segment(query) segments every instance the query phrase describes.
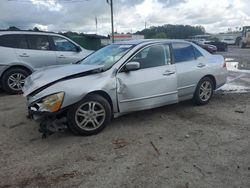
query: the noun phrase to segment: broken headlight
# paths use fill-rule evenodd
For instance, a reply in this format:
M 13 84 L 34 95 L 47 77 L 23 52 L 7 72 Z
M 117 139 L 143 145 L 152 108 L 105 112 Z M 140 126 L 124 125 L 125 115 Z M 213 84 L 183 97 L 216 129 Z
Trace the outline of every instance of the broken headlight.
M 62 104 L 64 96 L 64 92 L 58 92 L 60 93 L 53 94 L 46 97 L 39 101 L 40 102 L 35 103 L 34 107 L 35 107 L 37 111 L 38 111 L 55 112 L 59 110 Z

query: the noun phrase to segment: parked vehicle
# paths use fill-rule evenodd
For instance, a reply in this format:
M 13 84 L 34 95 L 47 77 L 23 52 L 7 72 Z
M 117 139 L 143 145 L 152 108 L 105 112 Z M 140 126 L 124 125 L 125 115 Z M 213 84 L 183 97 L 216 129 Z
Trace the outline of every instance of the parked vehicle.
M 240 48 L 244 48 L 248 45 L 250 45 L 250 26 L 244 26 L 242 30 L 242 34 L 239 38 L 238 36 L 236 40 L 236 45 L 239 45 Z
M 82 135 L 91 135 L 99 133 L 109 122 L 113 118 L 134 111 L 149 109 L 182 101 L 192 99 L 196 104 L 203 105 L 209 102 L 213 94 L 214 90 L 225 84 L 227 75 L 224 59 L 221 55 L 212 55 L 200 47 L 192 43 L 181 40 L 141 40 L 137 41 L 129 41 L 117 43 L 107 46 L 99 50 L 87 57 L 78 64 L 74 64 L 65 66 L 58 66 L 50 69 L 46 68 L 36 72 L 27 78 L 23 90 L 24 94 L 27 98 L 29 117 L 40 122 L 40 131 L 46 134 L 65 128 L 66 125 L 75 133 Z
M 24 83 L 25 78 L 33 72 L 38 69 L 42 67 L 54 65 L 64 64 L 68 64 L 76 62 L 82 59 L 92 51 L 84 49 L 71 40 L 63 36 L 53 33 L 39 32 L 17 31 L 1 31 L 0 34 L 0 86 L 6 91 L 13 94 L 19 93 Z
M 198 45 L 209 52 L 212 53 L 212 54 L 217 52 L 217 47 L 214 45 L 213 45 L 206 43 L 196 42 L 197 46 Z
M 234 45 L 236 42 L 236 40 L 232 38 L 225 38 L 220 42 L 223 42 L 229 45 Z
M 201 41 L 192 40 L 188 40 L 186 41 L 192 42 L 201 47 L 209 52 L 213 54 L 214 53 L 216 53 L 217 49 L 217 47 L 213 45 L 201 42 Z
M 206 43 L 209 44 L 216 46 L 217 50 L 218 51 L 220 51 L 224 52 L 228 51 L 228 45 L 226 43 L 222 42 L 215 41 L 213 42 Z

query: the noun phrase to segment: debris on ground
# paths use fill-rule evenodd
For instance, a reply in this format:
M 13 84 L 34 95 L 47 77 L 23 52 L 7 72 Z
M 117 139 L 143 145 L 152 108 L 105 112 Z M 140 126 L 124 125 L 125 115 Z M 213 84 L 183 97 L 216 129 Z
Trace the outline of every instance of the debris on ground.
M 191 136 L 187 134 L 186 136 L 185 134 L 185 138 L 189 138 Z
M 157 154 L 160 155 L 160 153 L 158 149 L 151 140 L 150 143 L 155 151 L 156 151 Z
M 115 145 L 114 149 L 119 149 L 124 147 L 128 145 L 128 142 L 123 139 L 117 139 L 113 141 L 114 146 Z
M 244 113 L 244 111 L 240 110 L 235 110 L 236 113 Z

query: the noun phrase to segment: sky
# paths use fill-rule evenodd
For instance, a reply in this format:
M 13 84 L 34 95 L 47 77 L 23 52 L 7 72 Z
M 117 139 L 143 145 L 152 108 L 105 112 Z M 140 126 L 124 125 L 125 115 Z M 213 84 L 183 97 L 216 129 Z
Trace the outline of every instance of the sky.
M 160 0 L 113 0 L 114 8 L 114 19 L 115 31 L 124 33 L 133 32 L 144 29 L 146 22 L 146 27 L 170 24 L 199 25 L 204 26 L 208 33 L 227 32 L 229 27 L 234 29 L 246 25 L 250 25 L 250 0 Z M 95 33 L 103 35 L 107 35 L 111 32 L 110 7 L 106 0 L 0 0 L 0 28 L 5 29 L 12 25 L 24 29 L 31 29 L 35 27 L 47 31 L 72 31 L 88 33 Z M 97 31 L 96 28 L 96 19 L 97 21 Z

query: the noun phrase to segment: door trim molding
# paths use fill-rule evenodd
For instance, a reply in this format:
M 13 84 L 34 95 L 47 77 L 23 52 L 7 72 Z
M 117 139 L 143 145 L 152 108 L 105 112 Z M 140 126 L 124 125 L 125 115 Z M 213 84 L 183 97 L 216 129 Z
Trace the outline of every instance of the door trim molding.
M 191 85 L 178 88 L 176 89 L 180 90 L 194 87 L 197 85 L 193 84 Z
M 177 92 L 179 91 L 174 91 L 172 92 L 164 93 L 162 94 L 154 95 L 146 97 L 143 97 L 131 99 L 121 100 L 120 103 L 131 102 L 142 100 L 154 98 L 159 97 L 170 95 L 179 93 Z

